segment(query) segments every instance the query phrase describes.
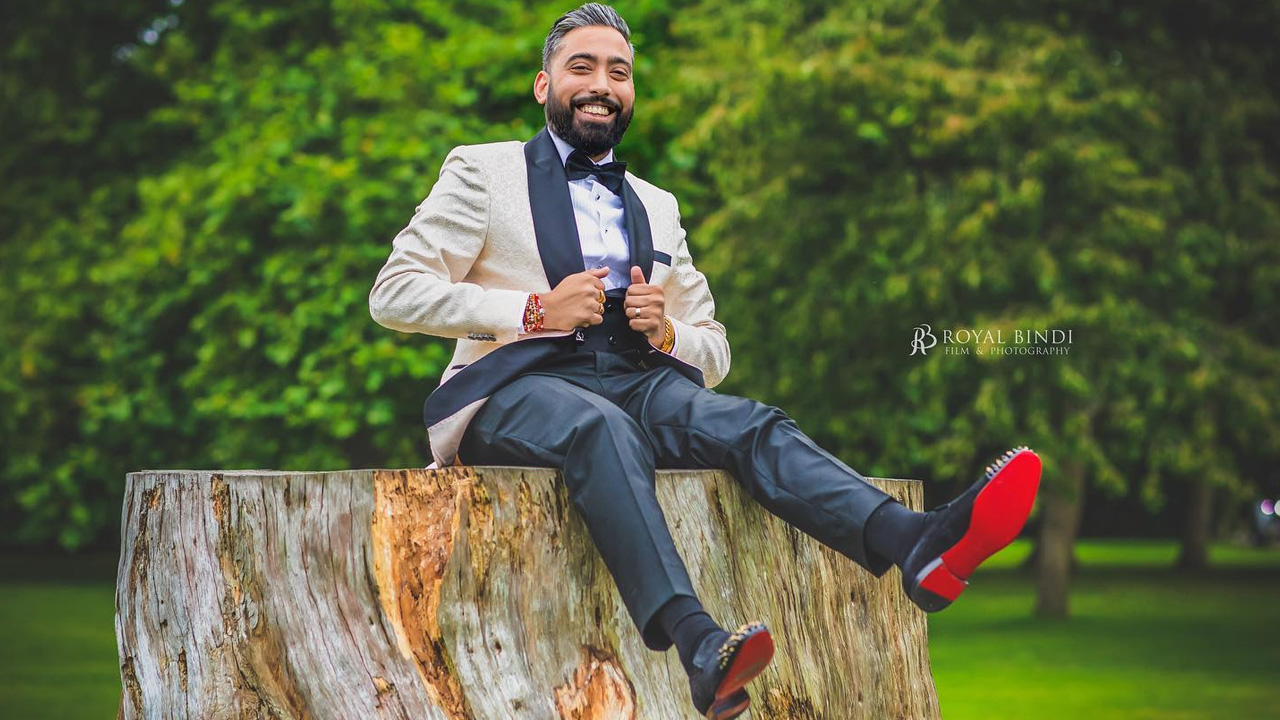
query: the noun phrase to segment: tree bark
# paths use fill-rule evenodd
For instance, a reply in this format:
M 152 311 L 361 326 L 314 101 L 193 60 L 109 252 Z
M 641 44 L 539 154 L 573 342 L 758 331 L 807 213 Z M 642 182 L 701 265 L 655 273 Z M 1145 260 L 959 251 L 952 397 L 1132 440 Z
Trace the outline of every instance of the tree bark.
M 1181 536 L 1181 550 L 1176 566 L 1179 570 L 1189 572 L 1201 572 L 1207 570 L 1209 566 L 1208 549 L 1211 531 L 1212 515 L 1212 487 L 1202 478 L 1197 477 L 1191 481 L 1188 494 L 1188 502 L 1184 518 Z
M 124 692 L 119 717 L 227 718 L 634 719 L 668 720 L 696 716 L 678 656 L 645 649 L 557 473 L 542 469 L 461 467 L 438 470 L 367 470 L 313 473 L 258 471 L 146 471 L 127 476 L 118 582 L 116 626 Z M 925 616 L 901 594 L 897 570 L 878 579 L 762 510 L 724 471 L 660 471 L 657 491 L 679 549 L 709 612 L 726 626 L 760 618 L 771 626 L 779 649 L 772 665 L 750 687 L 753 718 L 938 718 L 939 712 L 929 664 Z M 923 503 L 919 482 L 873 480 L 912 508 Z
M 1043 517 L 1037 544 L 1038 561 L 1037 570 L 1037 597 L 1035 613 L 1039 617 L 1064 618 L 1069 617 L 1069 594 L 1074 555 L 1074 545 L 1081 521 L 1084 497 L 1084 480 L 1083 465 L 1078 462 L 1068 462 L 1063 469 L 1064 486 L 1047 486 L 1041 490 Z

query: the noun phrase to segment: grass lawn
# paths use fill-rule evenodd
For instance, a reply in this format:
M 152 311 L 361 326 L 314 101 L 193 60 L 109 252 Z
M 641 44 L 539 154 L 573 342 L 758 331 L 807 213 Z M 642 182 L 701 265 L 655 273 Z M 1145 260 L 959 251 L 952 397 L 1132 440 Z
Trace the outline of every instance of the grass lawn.
M 0 718 L 15 720 L 105 720 L 116 717 L 121 688 L 114 631 L 114 582 L 116 558 L 103 556 L 71 558 L 55 555 L 7 555 L 0 556 Z
M 1057 622 L 1031 619 L 1034 593 L 1031 577 L 1015 570 L 1030 548 L 1019 542 L 988 562 L 960 603 L 930 618 L 931 655 L 943 716 L 948 720 L 1253 720 L 1280 717 L 1280 553 L 1216 547 L 1212 556 L 1216 569 L 1202 578 L 1182 577 L 1165 569 L 1177 553 L 1172 542 L 1088 541 L 1079 546 L 1082 569 L 1073 588 L 1071 621 Z M 0 558 L 0 717 L 18 720 L 115 718 L 120 690 L 113 625 L 115 557 L 66 558 L 6 555 Z
M 931 658 L 940 702 L 945 719 L 1248 720 L 1280 717 L 1280 553 L 1218 546 L 1211 557 L 1217 569 L 1203 577 L 1185 577 L 1166 570 L 1176 556 L 1176 546 L 1167 542 L 1084 542 L 1077 549 L 1082 568 L 1073 585 L 1070 621 L 1033 620 L 1034 592 L 1032 577 L 1014 569 L 1030 550 L 1026 543 L 1015 544 L 989 562 L 975 577 L 960 603 L 930 618 Z

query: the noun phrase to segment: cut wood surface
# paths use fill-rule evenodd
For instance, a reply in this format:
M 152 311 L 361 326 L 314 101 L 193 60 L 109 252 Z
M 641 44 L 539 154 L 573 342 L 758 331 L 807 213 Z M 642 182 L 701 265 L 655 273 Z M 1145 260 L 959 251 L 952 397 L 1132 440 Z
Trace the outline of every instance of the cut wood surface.
M 697 717 L 677 654 L 646 649 L 556 471 L 530 468 L 456 467 L 439 470 L 363 470 L 319 472 L 156 470 L 128 474 L 116 599 L 116 626 L 123 687 L 120 718 L 525 719 L 672 719 Z M 896 569 L 879 579 L 764 511 L 723 471 L 658 471 L 658 498 L 707 611 L 729 629 L 749 619 L 768 622 L 777 645 L 775 661 L 748 687 L 754 700 L 745 718 L 910 720 L 940 716 L 928 656 L 925 616 L 902 595 Z M 919 482 L 876 479 L 874 483 L 917 510 L 923 501 Z

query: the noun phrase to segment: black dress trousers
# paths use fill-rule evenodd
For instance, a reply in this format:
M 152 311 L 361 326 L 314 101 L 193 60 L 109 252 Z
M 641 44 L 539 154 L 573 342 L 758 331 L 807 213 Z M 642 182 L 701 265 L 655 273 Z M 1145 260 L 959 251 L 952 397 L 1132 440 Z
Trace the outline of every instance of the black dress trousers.
M 645 363 L 641 354 L 589 351 L 568 353 L 514 379 L 491 396 L 469 424 L 459 447 L 459 461 L 472 465 L 509 465 L 560 468 L 574 506 L 578 509 L 647 648 L 661 651 L 673 644 L 656 620 L 657 609 L 677 595 L 697 596 L 655 496 L 654 474 L 657 467 L 689 469 L 716 468 L 728 470 L 756 501 L 773 514 L 880 576 L 891 564 L 865 549 L 862 528 L 873 511 L 890 498 L 851 468 L 816 445 L 781 410 L 750 399 L 717 393 L 693 382 L 672 367 Z

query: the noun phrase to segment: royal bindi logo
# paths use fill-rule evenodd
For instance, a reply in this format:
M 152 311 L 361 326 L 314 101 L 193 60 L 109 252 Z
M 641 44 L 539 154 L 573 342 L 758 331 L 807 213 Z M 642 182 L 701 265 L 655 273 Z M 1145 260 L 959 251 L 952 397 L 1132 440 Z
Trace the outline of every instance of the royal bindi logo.
M 922 355 L 927 355 L 927 350 L 937 345 L 937 339 L 932 333 L 930 325 L 926 324 L 918 325 L 914 330 L 914 336 L 912 342 L 912 351 L 910 355 L 914 356 L 918 352 Z
M 921 324 L 914 328 L 911 343 L 912 350 L 909 356 L 928 354 L 928 350 L 940 345 L 944 354 L 950 355 L 1068 355 L 1073 342 L 1074 329 L 980 329 L 961 328 L 939 330 L 940 338 L 934 334 L 930 324 Z

